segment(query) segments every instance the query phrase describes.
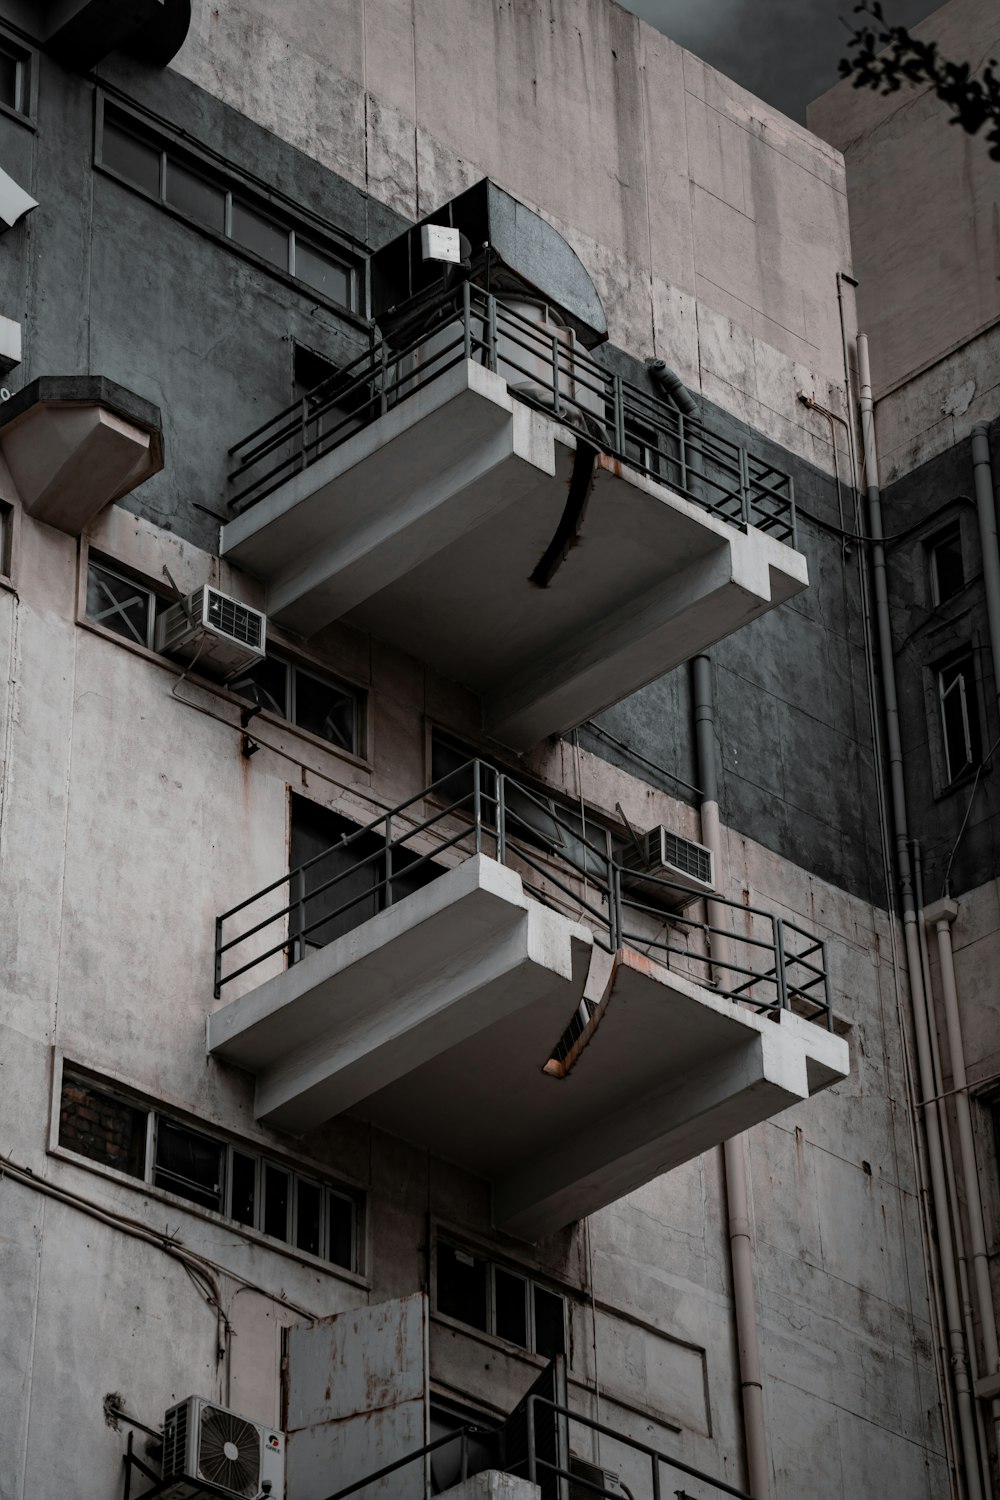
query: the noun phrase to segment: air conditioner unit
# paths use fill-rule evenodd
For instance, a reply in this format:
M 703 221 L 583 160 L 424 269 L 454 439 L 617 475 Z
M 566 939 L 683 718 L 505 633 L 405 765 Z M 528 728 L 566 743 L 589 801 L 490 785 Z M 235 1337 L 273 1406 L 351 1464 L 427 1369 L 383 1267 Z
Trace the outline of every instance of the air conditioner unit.
M 284 1500 L 285 1435 L 194 1395 L 167 1411 L 164 1420 L 163 1459 L 163 1487 L 156 1492 L 165 1500 L 201 1500 L 206 1482 L 219 1487 L 223 1493 L 246 1500 L 257 1500 L 265 1493 L 273 1500 Z
M 573 1476 L 569 1484 L 569 1500 L 596 1500 L 600 1497 L 622 1496 L 623 1500 L 627 1493 L 621 1484 L 617 1474 L 579 1458 L 574 1455 L 570 1459 L 570 1470 Z
M 634 844 L 627 847 L 621 857 L 623 868 L 623 890 L 638 892 L 656 905 L 678 910 L 699 897 L 713 894 L 715 890 L 714 864 L 712 851 L 706 847 L 678 835 L 661 826 L 639 836 L 638 847 Z
M 226 677 L 245 670 L 265 658 L 266 616 L 259 611 L 208 586 L 204 586 L 165 611 L 156 623 L 156 650 L 181 657 L 211 675 Z

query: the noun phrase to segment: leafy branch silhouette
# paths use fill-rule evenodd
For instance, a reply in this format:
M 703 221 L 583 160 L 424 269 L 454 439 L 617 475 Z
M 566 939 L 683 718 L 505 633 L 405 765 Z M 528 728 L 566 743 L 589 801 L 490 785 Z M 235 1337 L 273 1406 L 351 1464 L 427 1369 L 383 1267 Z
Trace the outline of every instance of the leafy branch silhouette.
M 888 23 L 880 0 L 864 0 L 854 7 L 854 13 L 863 17 L 850 36 L 850 54 L 839 62 L 840 76 L 852 79 L 854 88 L 870 88 L 888 96 L 907 84 L 915 86 L 930 84 L 935 95 L 954 110 L 948 123 L 957 124 L 967 133 L 974 136 L 985 126 L 990 158 L 1000 161 L 1000 71 L 994 57 L 977 77 L 968 62 L 955 63 L 941 56 L 936 43 L 921 41 L 902 26 Z

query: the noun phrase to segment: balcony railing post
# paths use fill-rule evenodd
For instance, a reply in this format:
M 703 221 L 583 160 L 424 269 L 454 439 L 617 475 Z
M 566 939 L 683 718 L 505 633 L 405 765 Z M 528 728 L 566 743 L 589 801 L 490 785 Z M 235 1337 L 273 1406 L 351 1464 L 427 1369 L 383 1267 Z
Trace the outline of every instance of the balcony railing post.
M 467 361 L 471 360 L 472 352 L 471 307 L 470 282 L 464 281 L 462 287 L 462 313 L 463 317 L 464 359 Z
M 460 1482 L 464 1483 L 468 1476 L 468 1430 L 464 1425 L 461 1430 L 460 1443 Z
M 682 493 L 686 494 L 688 485 L 687 478 L 687 430 L 686 419 L 683 413 L 678 412 L 677 416 L 678 436 L 678 453 L 680 486 Z
M 774 934 L 776 969 L 776 979 L 780 1009 L 789 1009 L 785 954 L 783 924 L 780 918 L 772 917 Z
M 554 331 L 551 336 L 551 358 L 553 405 L 554 414 L 560 416 L 562 409 L 560 386 L 559 355 L 559 343 L 557 335 Z
M 493 295 L 489 295 L 486 300 L 487 306 L 487 351 L 488 367 L 493 373 L 497 372 L 498 365 L 497 352 L 497 320 L 496 299 Z
M 652 1500 L 661 1500 L 660 1466 L 658 1457 L 652 1454 L 651 1458 L 652 1480 Z
M 824 992 L 826 1007 L 827 1029 L 833 1032 L 834 1026 L 831 987 L 825 945 L 821 942 L 819 946 L 820 956 L 820 962 L 822 966 Z
M 306 881 L 304 869 L 300 869 L 295 872 L 295 881 L 297 889 L 296 904 L 297 929 L 292 946 L 291 962 L 296 963 L 304 957 L 305 945 L 304 933 L 306 925 L 306 915 L 305 892 Z
M 623 457 L 625 453 L 625 418 L 623 382 L 619 373 L 612 377 L 614 417 L 615 444 L 617 454 Z
M 217 917 L 215 923 L 215 948 L 214 971 L 214 998 L 219 999 L 221 994 L 222 980 L 222 954 L 221 950 L 223 937 L 223 925 L 221 917 Z
M 386 903 L 387 907 L 392 905 L 392 888 L 393 866 L 392 839 L 392 812 L 386 814 L 385 823 L 385 869 Z
M 504 864 L 506 855 L 505 798 L 505 777 L 497 772 L 497 859 L 500 864 Z
M 751 501 L 749 467 L 749 455 L 747 449 L 741 445 L 738 449 L 740 482 L 741 516 L 742 522 L 745 528 L 751 524 Z
M 386 342 L 383 337 L 380 343 L 379 360 L 379 405 L 380 415 L 384 415 L 388 407 L 387 387 L 388 381 L 388 359 Z
M 481 763 L 478 759 L 474 761 L 474 786 L 473 790 L 475 833 L 475 851 L 478 856 L 482 851 L 482 825 L 481 802 Z
M 612 952 L 617 952 L 622 945 L 622 929 L 623 923 L 622 914 L 620 870 L 610 856 L 607 861 L 609 938 Z
M 526 1435 L 527 1457 L 527 1478 L 529 1483 L 537 1484 L 536 1448 L 535 1439 L 535 1413 L 534 1398 L 529 1394 L 526 1405 Z
M 307 446 L 308 402 L 308 396 L 304 394 L 300 404 L 299 455 L 299 465 L 300 471 L 305 469 L 309 465 L 306 454 Z

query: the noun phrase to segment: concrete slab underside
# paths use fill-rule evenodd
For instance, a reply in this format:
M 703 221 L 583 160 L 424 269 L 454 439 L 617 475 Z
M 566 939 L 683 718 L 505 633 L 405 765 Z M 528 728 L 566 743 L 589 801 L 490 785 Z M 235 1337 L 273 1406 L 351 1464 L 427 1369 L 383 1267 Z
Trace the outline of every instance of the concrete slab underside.
M 209 1051 L 257 1074 L 256 1115 L 273 1126 L 301 1133 L 346 1110 L 492 1181 L 496 1226 L 531 1240 L 556 1230 L 847 1075 L 847 1043 L 789 1012 L 772 1021 L 626 949 L 617 954 L 607 992 L 563 1078 L 543 1070 L 582 997 L 592 948 L 591 932 L 525 896 L 518 875 L 485 856 L 478 856 L 209 1017 Z
M 398 646 L 481 695 L 490 735 L 519 749 L 580 723 L 792 596 L 808 582 L 801 555 L 755 530 L 744 533 L 614 459 L 600 456 L 577 540 L 544 589 L 528 581 L 564 515 L 576 444 L 572 431 L 511 397 L 502 379 L 473 363 L 462 363 L 322 459 L 223 529 L 222 553 L 267 581 L 267 611 L 277 621 L 308 636 L 338 617 Z

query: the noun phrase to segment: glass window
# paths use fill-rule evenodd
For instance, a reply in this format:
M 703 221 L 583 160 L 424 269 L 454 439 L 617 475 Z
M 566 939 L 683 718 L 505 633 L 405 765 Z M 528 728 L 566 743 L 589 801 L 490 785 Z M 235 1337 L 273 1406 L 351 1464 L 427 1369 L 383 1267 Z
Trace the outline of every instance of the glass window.
M 351 278 L 349 269 L 342 263 L 297 235 L 295 242 L 295 276 L 321 293 L 330 300 L 346 307 L 351 307 Z
M 528 1332 L 528 1284 L 526 1280 L 497 1266 L 494 1270 L 495 1296 L 495 1331 L 497 1336 L 525 1348 L 529 1347 Z
M 439 1242 L 437 1252 L 437 1304 L 439 1312 L 480 1330 L 488 1331 L 488 1303 L 487 1262 L 467 1251 Z
M 101 153 L 103 164 L 115 171 L 151 195 L 160 197 L 161 150 L 120 126 L 106 115 L 103 129 Z
M 152 646 L 155 615 L 155 596 L 152 591 L 92 561 L 88 567 L 86 613 L 88 619 L 132 641 L 145 646 Z
M 289 1188 L 290 1184 L 289 1173 L 269 1162 L 264 1162 L 264 1207 L 262 1227 L 264 1233 L 286 1243 L 288 1239 Z
M 550 1359 L 556 1354 L 565 1352 L 565 1306 L 563 1298 L 535 1284 L 533 1288 L 534 1298 L 534 1351 Z
M 168 157 L 166 177 L 166 201 L 181 212 L 212 229 L 222 233 L 226 226 L 226 194 L 224 190 L 195 171 Z
M 973 656 L 971 652 L 954 659 L 938 669 L 938 684 L 942 723 L 947 781 L 951 782 L 978 764 L 982 756 L 982 741 Z
M 145 1164 L 148 1111 L 93 1087 L 89 1082 L 67 1073 L 63 1077 L 60 1110 L 59 1144 L 83 1156 L 139 1178 L 145 1177 Z
M 316 1255 L 320 1255 L 323 1208 L 323 1190 L 318 1184 L 297 1177 L 296 1188 L 296 1227 L 295 1242 L 298 1248 Z
M 297 667 L 294 671 L 294 688 L 295 694 L 294 721 L 297 725 L 347 751 L 356 752 L 358 745 L 358 696 L 350 691 L 314 677 Z
M 288 691 L 288 665 L 279 659 L 269 657 L 248 669 L 229 685 L 234 692 L 282 718 L 287 717 Z
M 257 1163 L 255 1158 L 234 1150 L 231 1159 L 231 1201 L 230 1216 L 238 1223 L 252 1227 L 256 1225 L 257 1182 Z
M 22 111 L 21 96 L 22 92 L 21 83 L 22 64 L 20 59 L 4 49 L 0 49 L 0 102 L 15 111 Z
M 289 231 L 234 196 L 232 204 L 231 234 L 232 239 L 282 269 L 287 271 L 289 260 Z
M 332 1191 L 328 1192 L 328 1235 L 327 1256 L 330 1261 L 345 1268 L 354 1269 L 356 1261 L 356 1217 L 354 1201 L 341 1194 Z
M 957 595 L 965 586 L 960 523 L 954 525 L 939 533 L 928 544 L 932 602 L 936 606 Z
M 157 1121 L 154 1184 L 207 1208 L 222 1210 L 223 1148 L 221 1143 L 161 1116 Z

